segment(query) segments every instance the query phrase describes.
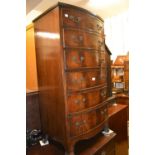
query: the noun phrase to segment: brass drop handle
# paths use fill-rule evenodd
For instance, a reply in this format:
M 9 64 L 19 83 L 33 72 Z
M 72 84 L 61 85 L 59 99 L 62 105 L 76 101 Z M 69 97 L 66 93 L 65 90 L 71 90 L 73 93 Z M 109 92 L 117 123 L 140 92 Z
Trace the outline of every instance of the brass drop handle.
M 99 39 L 98 42 L 100 45 L 102 43 Z
M 72 57 L 72 61 L 77 63 L 77 58 L 78 57 L 74 56 Z
M 78 84 L 85 81 L 84 77 L 82 77 L 78 79 L 72 79 L 72 83 L 78 83 Z
M 81 62 L 83 62 L 85 58 L 82 56 L 80 58 Z
M 102 150 L 101 155 L 106 155 L 106 153 L 107 152 L 103 151 Z
M 76 23 L 79 23 L 81 21 L 81 17 L 76 17 L 72 15 L 70 15 L 66 13 L 64 15 L 65 18 L 68 18 L 72 21 Z
M 101 93 L 102 98 L 103 97 L 105 96 L 105 92 L 103 90 Z
M 99 112 L 102 114 L 100 115 L 104 115 L 105 112 L 103 111 Z
M 79 80 L 81 81 L 79 82 L 84 82 L 85 80 L 84 76 L 83 78 L 82 76 Z
M 83 41 L 83 36 L 78 36 L 78 38 L 80 42 Z
M 76 127 L 80 126 L 80 122 L 77 122 L 75 123 Z
M 78 99 L 74 101 L 77 105 L 78 104 L 80 103 L 80 100 Z
M 81 19 L 80 17 L 76 17 L 72 15 L 69 15 L 68 18 L 73 21 L 73 22 L 78 23 L 82 20 Z
M 101 92 L 101 96 L 104 96 L 104 92 Z
M 75 125 L 77 127 L 78 127 L 86 123 L 86 120 L 84 120 L 80 122 L 76 122 Z
M 74 42 L 82 44 L 83 40 L 83 36 L 72 36 L 72 38 Z
M 99 46 L 102 46 L 103 44 L 103 42 L 99 40 L 98 41 Z
M 83 120 L 83 124 L 87 123 L 86 122 L 86 120 Z
M 73 62 L 79 64 L 81 63 L 77 58 L 76 56 L 73 56 L 72 59 Z
M 79 17 L 74 17 L 74 21 L 75 23 L 79 23 L 81 20 L 81 18 Z
M 86 102 L 86 98 L 83 98 L 82 101 L 85 102 Z
M 97 29 L 100 31 L 102 29 L 102 25 L 101 27 L 98 23 L 97 25 Z

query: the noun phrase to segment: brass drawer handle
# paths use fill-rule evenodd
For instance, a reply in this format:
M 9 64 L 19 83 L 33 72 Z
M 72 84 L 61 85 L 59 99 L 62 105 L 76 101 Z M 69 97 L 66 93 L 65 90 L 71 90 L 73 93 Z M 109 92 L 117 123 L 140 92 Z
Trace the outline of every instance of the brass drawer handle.
M 86 120 L 84 120 L 80 122 L 76 122 L 75 125 L 77 127 L 78 127 L 86 123 Z
M 79 36 L 78 38 L 80 42 L 83 41 L 83 36 Z
M 83 78 L 82 76 L 79 80 L 81 81 L 79 82 L 84 82 L 85 80 L 84 76 Z
M 73 62 L 79 64 L 82 62 L 79 62 L 76 56 L 73 56 L 72 59 Z
M 99 31 L 102 30 L 102 25 L 101 27 L 98 23 L 97 26 L 97 28 Z
M 98 40 L 99 47 L 103 47 L 104 43 L 104 41 L 102 41 Z
M 73 56 L 72 59 L 73 62 L 77 62 L 77 57 L 75 56 Z
M 83 98 L 82 101 L 85 102 L 86 102 L 86 98 Z
M 75 123 L 76 127 L 80 126 L 80 122 L 77 122 Z
M 75 17 L 77 16 L 70 15 L 66 13 L 64 15 L 65 18 L 68 18 L 72 21 L 78 24 L 81 20 L 81 17 Z
M 84 61 L 85 58 L 82 56 L 80 58 L 81 62 Z
M 105 112 L 104 111 L 100 111 L 101 115 L 104 115 Z
M 106 155 L 106 153 L 107 152 L 103 151 L 102 150 L 101 155 Z
M 80 83 L 85 81 L 84 77 L 82 77 L 78 79 L 74 79 L 70 80 L 72 81 L 72 83 L 80 84 Z
M 76 17 L 71 15 L 69 16 L 68 16 L 70 20 L 71 20 L 76 23 L 78 23 L 82 20 L 81 19 L 80 17 Z
M 75 43 L 79 43 L 82 44 L 83 42 L 83 36 L 72 36 L 72 38 Z
M 83 124 L 87 123 L 86 122 L 86 120 L 83 120 Z
M 105 92 L 101 92 L 101 95 L 102 97 L 105 96 Z
M 74 104 L 79 104 L 80 103 L 80 99 L 79 101 L 78 99 L 74 101 L 76 103 Z

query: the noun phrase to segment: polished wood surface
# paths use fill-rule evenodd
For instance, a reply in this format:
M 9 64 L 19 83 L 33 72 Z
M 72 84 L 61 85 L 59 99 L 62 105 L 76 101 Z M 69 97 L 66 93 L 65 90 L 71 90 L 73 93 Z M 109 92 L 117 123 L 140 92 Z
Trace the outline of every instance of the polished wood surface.
M 66 69 L 74 69 L 82 67 L 99 67 L 100 63 L 100 56 L 99 52 L 95 50 L 91 50 L 91 51 L 89 50 L 71 49 L 67 49 L 65 50 L 66 62 Z M 102 56 L 104 54 L 103 52 Z
M 42 126 L 42 130 L 55 140 L 62 143 L 67 153 L 73 155 L 74 153 L 74 146 L 79 140 L 88 139 L 94 136 L 103 129 L 108 120 L 108 110 L 107 112 L 108 99 L 111 95 L 109 87 L 110 82 L 108 76 L 109 76 L 108 71 L 110 56 L 109 52 L 105 49 L 105 45 L 103 31 L 99 29 L 103 26 L 103 22 L 99 17 L 92 15 L 92 14 L 77 7 L 73 7 L 69 5 L 58 3 L 58 6 L 56 6 L 34 21 L 35 33 L 37 64 L 38 74 L 39 94 L 39 98 Z M 80 23 L 79 21 L 88 18 L 90 19 L 84 23 Z M 81 17 L 79 18 L 74 16 L 76 15 Z M 86 25 L 90 25 L 87 28 Z M 84 16 L 80 15 L 84 14 Z
M 116 102 L 118 103 L 125 104 L 129 106 L 129 96 L 127 94 L 121 93 L 119 94 L 114 95 L 116 96 Z
M 107 87 L 103 87 L 96 89 L 92 89 L 86 92 L 73 93 L 69 95 L 68 96 L 68 108 L 69 112 L 77 112 L 81 110 L 96 106 L 97 105 L 101 104 L 103 100 L 104 101 L 108 96 L 107 95 Z
M 63 8 L 62 10 L 63 18 L 62 16 L 63 22 L 64 27 L 68 27 L 68 26 L 70 27 L 81 28 L 86 30 L 98 32 L 100 35 L 104 35 L 103 28 L 103 22 L 98 19 L 92 15 L 88 13 L 85 13 L 85 12 L 75 8 Z
M 79 142 L 75 145 L 75 155 L 105 155 L 103 154 L 110 155 L 115 155 L 115 138 L 116 134 L 114 133 L 113 133 L 109 136 L 105 136 L 100 133 L 94 137 L 88 140 L 86 140 Z M 42 146 L 37 145 L 32 147 L 27 150 L 27 155 L 65 155 L 65 151 L 62 145 L 59 143 L 52 141 L 51 140 L 51 144 L 46 146 L 40 147 Z
M 86 48 L 90 48 L 98 50 L 101 49 L 99 48 L 103 49 L 103 46 L 104 38 L 99 36 L 94 33 L 90 33 L 83 30 L 78 30 L 77 32 L 77 29 L 66 29 L 68 28 L 64 29 L 64 46 L 67 47 L 72 47 L 76 48 L 77 47 Z
M 108 112 L 109 116 L 110 117 L 116 114 L 122 110 L 128 107 L 129 106 L 119 103 L 115 103 L 117 104 L 114 104 L 108 108 Z
M 128 139 L 128 115 L 127 117 L 128 111 L 128 105 L 123 104 L 119 103 L 115 104 L 117 105 L 112 105 L 109 109 L 108 107 L 109 119 L 109 128 L 116 132 L 117 136 L 116 137 L 116 146 L 117 150 L 116 155 L 128 155 L 129 144 Z
M 37 20 L 34 25 L 35 29 L 35 34 L 36 50 L 37 62 L 38 74 L 39 94 L 40 108 L 41 112 L 42 130 L 49 135 L 65 143 L 66 139 L 66 128 L 65 107 L 65 99 L 64 95 L 65 91 L 63 82 L 64 80 L 64 73 L 62 67 L 63 69 L 62 57 L 61 55 L 62 53 L 60 45 L 61 40 L 60 39 L 59 16 L 59 9 L 58 7 L 53 10 L 47 14 L 41 19 Z M 52 22 L 49 22 L 49 19 L 52 19 Z
M 101 69 L 99 70 L 91 70 L 90 72 L 90 70 L 74 72 L 67 72 L 66 81 L 67 79 L 67 88 L 70 92 L 72 90 L 74 91 L 76 90 L 88 88 L 100 85 L 105 85 L 105 87 L 107 83 L 106 82 L 105 74 L 103 74 Z
M 36 59 L 35 46 L 34 31 L 34 27 L 32 23 L 31 25 L 27 26 L 26 31 L 26 88 L 29 89 L 38 90 L 37 71 L 36 64 Z

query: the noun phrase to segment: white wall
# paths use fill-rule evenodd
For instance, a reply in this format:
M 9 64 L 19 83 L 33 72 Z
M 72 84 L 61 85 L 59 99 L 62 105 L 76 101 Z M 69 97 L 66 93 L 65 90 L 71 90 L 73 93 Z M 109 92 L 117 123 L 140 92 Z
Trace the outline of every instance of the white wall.
M 119 55 L 126 55 L 129 51 L 129 31 L 128 14 L 128 10 L 122 13 L 118 14 L 118 15 L 107 18 L 104 19 L 104 27 L 106 38 L 106 43 L 112 53 L 111 59 L 114 61 L 118 54 Z

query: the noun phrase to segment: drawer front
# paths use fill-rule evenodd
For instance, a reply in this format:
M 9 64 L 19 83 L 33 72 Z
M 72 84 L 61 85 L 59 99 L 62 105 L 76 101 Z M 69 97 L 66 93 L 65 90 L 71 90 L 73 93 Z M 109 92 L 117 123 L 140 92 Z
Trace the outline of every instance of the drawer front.
M 69 119 L 70 129 L 70 135 L 71 137 L 76 136 L 82 135 L 83 134 L 87 132 L 95 127 L 96 127 L 96 125 L 103 123 L 107 118 L 107 117 L 106 113 L 102 114 L 99 114 L 103 116 L 101 117 L 105 119 L 100 119 L 100 123 L 99 121 L 98 118 L 99 120 L 98 111 L 99 113 L 102 109 L 103 108 L 98 108 L 100 109 L 93 110 L 89 112 L 87 112 L 77 115 L 73 116 Z
M 104 106 L 104 107 L 97 109 L 96 113 L 97 111 L 97 122 L 95 123 L 99 124 L 104 121 L 104 120 L 108 118 L 108 113 L 107 106 Z
M 69 113 L 77 112 L 83 110 L 97 105 L 103 102 L 104 102 L 107 97 L 107 87 L 104 87 L 104 88 L 85 93 L 74 93 L 68 96 L 67 101 L 68 105 L 68 109 Z
M 98 50 L 104 50 L 104 38 L 98 36 L 92 33 L 82 32 L 84 31 L 79 31 L 71 29 L 65 29 L 64 32 L 64 43 L 65 47 L 85 48 L 90 48 Z
M 106 79 L 104 77 L 104 73 L 103 75 L 102 70 L 99 70 L 95 71 L 83 71 L 79 72 L 81 71 L 75 72 L 68 72 L 66 73 L 67 79 L 67 89 L 71 91 L 72 90 L 77 90 L 81 89 L 90 88 L 96 86 L 105 84 L 106 86 Z
M 96 123 L 96 113 L 94 110 L 93 112 L 89 112 L 85 114 L 81 114 L 77 116 L 73 116 L 69 121 L 71 122 L 69 122 L 70 124 L 70 135 L 71 137 L 81 135 L 83 134 L 92 128 L 95 127 Z
M 101 68 L 100 67 L 101 73 L 100 71 L 101 79 L 105 79 L 105 82 L 107 82 L 107 67 L 105 66 Z
M 103 29 L 104 31 L 103 22 L 96 17 L 81 11 L 76 9 L 67 8 L 63 8 L 62 11 L 63 26 L 65 27 L 70 26 L 68 27 L 80 28 L 88 30 L 98 32 L 96 33 L 101 33 L 102 36 L 104 34 Z
M 102 53 L 98 51 L 92 50 L 65 50 L 66 67 L 66 69 L 73 69 L 83 67 L 100 67 L 100 61 L 103 60 L 104 56 L 104 55 L 103 51 Z

